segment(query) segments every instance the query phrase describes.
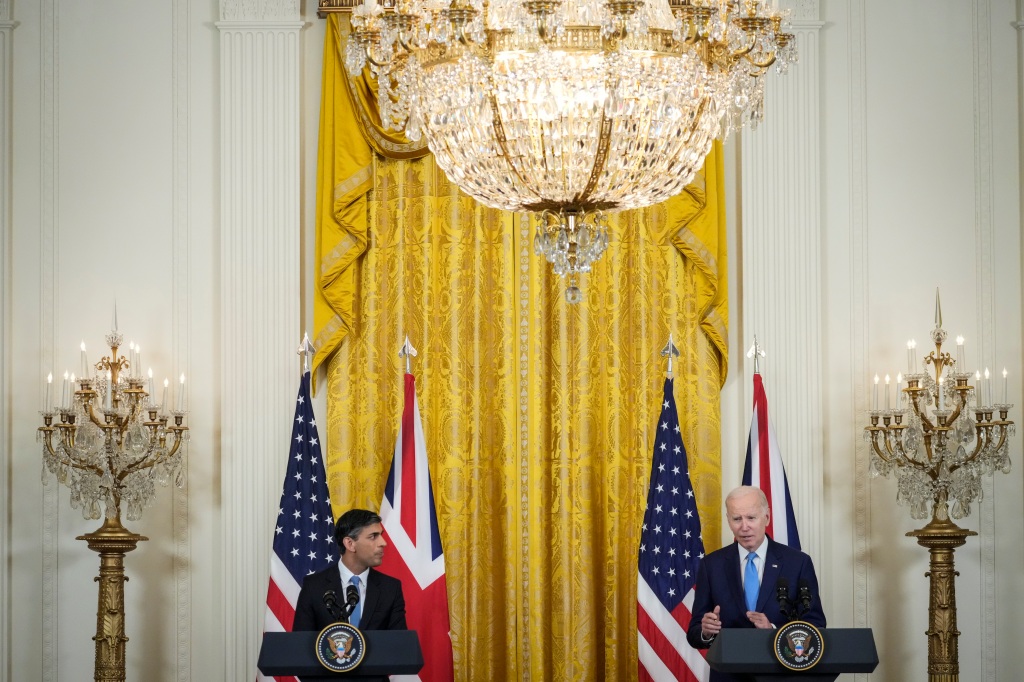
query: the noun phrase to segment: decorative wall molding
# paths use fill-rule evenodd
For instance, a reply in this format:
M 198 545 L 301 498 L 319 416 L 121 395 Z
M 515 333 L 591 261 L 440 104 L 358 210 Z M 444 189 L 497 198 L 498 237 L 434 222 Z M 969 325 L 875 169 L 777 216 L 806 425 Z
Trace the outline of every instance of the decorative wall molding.
M 789 3 L 784 1 L 781 6 L 791 10 L 790 19 L 795 24 L 798 22 L 818 21 L 820 14 L 820 0 L 791 0 Z
M 822 459 L 823 445 L 822 323 L 821 276 L 820 70 L 819 37 L 821 22 L 793 23 L 800 60 L 782 78 L 770 73 L 766 89 L 765 118 L 756 131 L 742 133 L 741 263 L 742 311 L 743 348 L 749 346 L 755 334 L 768 355 L 761 367 L 770 404 L 801 408 L 772 411 L 777 433 L 785 435 L 782 446 L 792 495 L 803 502 L 796 511 L 802 547 L 816 557 L 822 555 L 821 538 L 824 479 Z M 749 395 L 751 367 L 745 367 L 743 382 L 745 394 Z M 800 306 L 791 305 L 796 299 L 806 303 Z
M 222 21 L 259 21 L 282 20 L 298 20 L 301 16 L 299 4 L 299 0 L 220 0 L 220 15 Z
M 40 124 L 40 226 L 39 280 L 40 292 L 40 377 L 44 366 L 51 367 L 56 341 L 59 305 L 59 244 L 57 239 L 59 211 L 59 66 L 59 24 L 57 14 L 57 0 L 40 0 L 40 59 L 41 101 Z M 47 682 L 59 680 L 58 657 L 58 537 L 60 514 L 58 482 L 50 478 L 43 487 L 41 504 L 42 592 L 41 647 L 42 679 Z
M 12 357 L 11 345 L 8 341 L 12 336 L 13 303 L 12 208 L 12 181 L 13 159 L 12 136 L 13 82 L 13 53 L 12 42 L 15 25 L 10 19 L 10 7 L 6 0 L 0 0 L 0 339 L 4 340 L 0 356 L 0 452 L 13 452 L 12 404 L 9 397 L 13 396 Z M 5 558 L 0 564 L 0 593 L 6 601 L 11 592 L 11 577 L 7 557 L 11 557 L 10 512 L 7 504 L 0 506 L 0 556 Z M 11 661 L 11 619 L 10 608 L 0 608 L 0 660 Z M 10 491 L 9 468 L 4 462 L 0 467 L 0 494 L 9 500 Z M 12 672 L 9 665 L 0 663 L 0 682 L 10 682 Z
M 975 81 L 974 85 L 975 125 L 975 222 L 978 326 L 980 331 L 982 358 L 995 358 L 994 267 L 995 262 L 993 159 L 992 85 L 991 0 L 973 0 L 972 5 L 972 38 Z M 991 476 L 982 478 L 983 497 L 979 505 L 980 515 L 979 540 L 981 547 L 981 670 L 983 682 L 996 682 L 996 611 L 994 513 L 996 489 Z
M 299 121 L 300 83 L 299 22 L 261 25 L 220 22 L 221 100 L 221 385 L 232 397 L 223 401 L 220 443 L 223 553 L 224 622 L 232 626 L 225 629 L 224 668 L 231 680 L 250 682 L 254 678 L 264 612 L 274 514 L 266 501 L 279 499 L 300 368 L 295 351 L 300 339 L 300 132 Z
M 191 375 L 191 321 L 192 313 L 190 243 L 190 196 L 189 192 L 191 139 L 190 132 L 190 0 L 175 0 L 172 4 L 172 195 L 172 323 L 171 337 L 173 341 L 172 353 L 177 367 Z M 187 484 L 183 490 L 172 486 L 172 533 L 174 545 L 175 621 L 176 640 L 175 645 L 176 679 L 180 682 L 191 681 L 192 621 L 192 570 L 189 514 L 192 486 Z M 191 467 L 191 453 L 186 442 L 186 473 Z
M 851 263 L 851 310 L 850 327 L 854 336 L 851 346 L 852 358 L 849 380 L 854 389 L 854 400 L 849 416 L 854 434 L 859 434 L 863 425 L 860 418 L 868 408 L 868 395 L 862 378 L 868 375 L 867 351 L 869 347 L 867 266 L 869 247 L 867 219 L 868 207 L 866 80 L 867 62 L 865 0 L 851 0 L 847 6 L 849 58 L 849 84 L 850 208 L 849 248 Z M 853 584 L 853 627 L 869 627 L 868 599 L 870 555 L 871 501 L 869 481 L 869 450 L 862 438 L 855 438 L 853 445 L 855 450 L 854 485 Z M 866 682 L 868 675 L 856 674 L 857 682 Z

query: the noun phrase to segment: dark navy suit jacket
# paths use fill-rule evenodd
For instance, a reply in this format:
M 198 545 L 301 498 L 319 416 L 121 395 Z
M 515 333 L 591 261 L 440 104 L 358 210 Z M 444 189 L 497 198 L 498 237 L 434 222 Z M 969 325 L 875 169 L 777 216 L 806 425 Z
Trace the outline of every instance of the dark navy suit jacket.
M 747 610 L 741 576 L 740 554 L 737 543 L 733 543 L 705 556 L 698 571 L 691 619 L 686 638 L 694 648 L 710 648 L 711 642 L 703 642 L 701 635 L 701 618 L 708 612 L 720 605 L 720 616 L 723 628 L 754 628 L 746 615 Z M 818 584 L 812 562 L 809 555 L 769 539 L 763 575 L 757 601 L 756 611 L 764 614 L 776 628 L 786 623 L 777 600 L 777 583 L 780 578 L 788 580 L 789 601 L 796 605 L 800 581 L 806 581 L 811 595 L 811 608 L 799 618 L 822 628 L 826 623 L 819 596 Z M 709 682 L 744 682 L 752 678 L 722 673 L 712 670 Z
M 407 630 L 404 598 L 400 581 L 371 568 L 367 580 L 367 592 L 360 618 L 359 630 Z M 334 592 L 340 606 L 344 603 L 346 589 L 342 586 L 338 565 L 334 563 L 326 569 L 305 578 L 297 602 L 293 630 L 319 630 L 339 620 L 331 615 L 324 603 L 324 596 L 329 590 Z

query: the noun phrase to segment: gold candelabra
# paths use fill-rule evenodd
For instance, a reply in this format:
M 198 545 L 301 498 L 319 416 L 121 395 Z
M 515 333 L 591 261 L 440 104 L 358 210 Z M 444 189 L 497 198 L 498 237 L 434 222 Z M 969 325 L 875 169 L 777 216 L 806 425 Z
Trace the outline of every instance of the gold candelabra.
M 154 403 L 151 369 L 149 373 L 149 391 L 141 374 L 141 351 L 132 343 L 129 357 L 117 355 L 124 338 L 117 330 L 116 313 L 113 331 L 105 337 L 111 353 L 90 367 L 82 342 L 82 378 L 66 375 L 60 406 L 52 405 L 49 376 L 42 414 L 44 425 L 38 428 L 44 464 L 43 483 L 47 485 L 50 473 L 71 490 L 71 507 L 80 509 L 86 519 L 99 519 L 101 506 L 105 507 L 104 522 L 97 531 L 77 537 L 100 555 L 99 591 L 95 647 L 94 681 L 125 681 L 125 655 L 126 643 L 124 609 L 124 556 L 147 538 L 129 531 L 121 523 L 122 503 L 130 520 L 138 519 L 155 494 L 155 483 L 166 485 L 173 478 L 177 487 L 184 487 L 184 444 L 188 439 L 188 429 L 184 424 L 184 379 L 182 375 L 176 410 L 167 409 L 167 383 L 165 379 L 163 404 Z
M 898 482 L 898 503 L 910 505 L 913 518 L 925 518 L 930 507 L 931 519 L 924 527 L 907 533 L 930 552 L 930 569 L 926 575 L 930 580 L 928 644 L 928 682 L 955 682 L 959 680 L 957 611 L 955 593 L 954 551 L 976 532 L 959 527 L 950 519 L 950 502 L 954 519 L 969 515 L 971 503 L 981 495 L 980 476 L 1009 471 L 1008 436 L 1014 435 L 1014 423 L 1006 418 L 1012 405 L 1007 403 L 1004 372 L 1003 403 L 993 403 L 991 380 L 986 369 L 985 379 L 976 373 L 977 387 L 969 384 L 971 373 L 964 371 L 963 338 L 957 338 L 957 359 L 941 349 L 948 335 L 942 328 L 941 306 L 936 292 L 936 326 L 930 334 L 936 349 L 923 358 L 922 372 L 917 372 L 916 343 L 908 343 L 908 371 L 906 388 L 901 388 L 902 377 L 897 377 L 896 407 L 890 410 L 887 377 L 885 409 L 878 409 L 877 376 L 874 401 L 865 435 L 871 446 L 871 475 L 895 475 Z

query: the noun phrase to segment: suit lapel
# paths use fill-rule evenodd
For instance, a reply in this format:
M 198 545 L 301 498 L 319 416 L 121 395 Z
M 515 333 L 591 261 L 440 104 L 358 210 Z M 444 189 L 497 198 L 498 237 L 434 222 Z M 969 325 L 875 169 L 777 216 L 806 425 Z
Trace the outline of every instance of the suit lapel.
M 729 588 L 732 593 L 735 602 L 741 614 L 747 612 L 745 596 L 742 581 L 741 563 L 739 559 L 739 552 L 738 543 L 734 541 L 729 549 L 725 554 L 727 562 L 726 572 Z
M 360 629 L 369 629 L 375 625 L 374 614 L 380 601 L 382 588 L 380 584 L 379 574 L 371 567 L 367 581 L 367 589 L 366 598 L 361 616 Z
M 757 601 L 757 611 L 764 614 L 766 605 L 769 599 L 774 592 L 777 581 L 782 570 L 782 559 L 777 549 L 777 544 L 769 538 L 769 544 L 766 553 L 766 560 Z

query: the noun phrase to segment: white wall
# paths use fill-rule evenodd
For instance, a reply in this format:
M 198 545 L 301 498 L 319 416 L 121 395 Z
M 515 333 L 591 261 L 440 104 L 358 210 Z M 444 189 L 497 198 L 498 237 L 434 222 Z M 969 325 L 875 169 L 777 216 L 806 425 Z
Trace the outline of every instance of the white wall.
M 130 528 L 152 538 L 126 558 L 130 679 L 252 680 L 273 512 L 263 501 L 277 497 L 297 375 L 294 347 L 310 322 L 311 265 L 320 69 L 324 25 L 308 1 L 120 0 L 0 0 L 0 330 L 0 449 L 0 547 L 0 680 L 83 680 L 92 670 L 96 556 L 73 538 L 96 527 L 69 509 L 66 490 L 41 485 L 37 414 L 46 372 L 76 368 L 79 340 L 99 351 L 116 296 L 120 327 L 140 344 L 158 376 L 187 373 L 191 432 L 188 488 L 159 490 L 155 504 Z M 1024 351 L 1021 347 L 1021 31 L 1022 9 L 1012 0 L 800 1 L 795 16 L 803 58 L 786 77 L 774 79 L 765 124 L 731 143 L 729 174 L 739 192 L 730 196 L 731 364 L 723 398 L 724 482 L 738 481 L 749 423 L 752 367 L 744 354 L 755 332 L 768 354 L 761 367 L 797 502 L 798 523 L 821 573 L 831 625 L 872 626 L 884 661 L 874 679 L 923 679 L 927 597 L 926 552 L 903 533 L 921 525 L 895 504 L 895 482 L 868 479 L 863 433 L 870 375 L 903 369 L 905 340 L 927 338 L 935 286 L 941 287 L 945 328 L 968 339 L 968 360 L 1011 370 L 1011 402 L 1024 405 Z M 1012 680 L 1024 663 L 1009 605 L 1024 600 L 1023 468 L 1019 435 L 1011 447 L 1016 469 L 987 483 L 985 502 L 962 524 L 981 533 L 957 553 L 963 680 Z M 251 125 L 247 113 L 265 103 L 298 103 L 271 126 Z M 232 209 L 259 192 L 272 208 L 243 215 Z M 283 155 L 267 165 L 237 157 L 277 149 Z M 264 52 L 233 50 L 254 36 Z

